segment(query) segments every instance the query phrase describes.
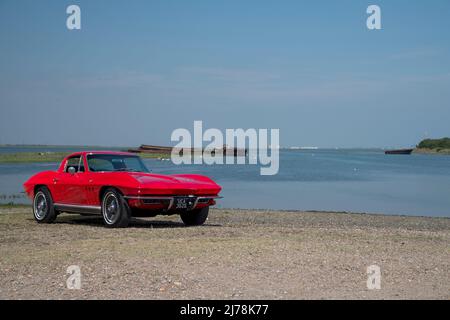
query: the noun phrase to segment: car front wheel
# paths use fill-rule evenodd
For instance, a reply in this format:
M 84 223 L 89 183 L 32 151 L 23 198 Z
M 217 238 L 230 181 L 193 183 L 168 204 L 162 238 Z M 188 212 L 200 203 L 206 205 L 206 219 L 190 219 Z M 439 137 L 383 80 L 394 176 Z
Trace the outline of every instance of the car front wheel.
M 36 190 L 33 201 L 33 212 L 35 220 L 39 223 L 51 223 L 56 219 L 57 213 L 54 208 L 53 204 L 53 200 L 49 191 L 46 187 L 41 187 Z
M 107 227 L 114 228 L 118 228 L 127 227 L 130 219 L 130 209 L 126 201 L 120 193 L 116 189 L 110 188 L 105 191 L 102 198 L 102 213 L 104 222 Z
M 186 226 L 196 226 L 203 225 L 206 220 L 207 220 L 209 211 L 209 207 L 204 207 L 206 208 L 199 209 L 183 212 L 180 215 L 182 220 Z

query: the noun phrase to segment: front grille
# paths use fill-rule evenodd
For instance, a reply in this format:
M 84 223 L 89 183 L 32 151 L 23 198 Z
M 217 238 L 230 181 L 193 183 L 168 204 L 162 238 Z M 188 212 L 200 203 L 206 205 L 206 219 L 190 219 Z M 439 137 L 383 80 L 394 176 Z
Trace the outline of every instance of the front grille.
M 171 201 L 170 200 L 160 199 L 143 199 L 142 201 L 143 203 L 148 205 L 161 204 L 167 204 Z
M 190 210 L 195 209 L 196 205 L 200 204 L 204 205 L 210 203 L 215 197 L 204 196 L 184 195 L 175 196 L 165 195 L 158 196 L 150 195 L 144 195 L 136 198 L 140 200 L 143 205 L 163 205 L 165 209 L 172 210 Z M 132 199 L 134 198 L 130 197 Z

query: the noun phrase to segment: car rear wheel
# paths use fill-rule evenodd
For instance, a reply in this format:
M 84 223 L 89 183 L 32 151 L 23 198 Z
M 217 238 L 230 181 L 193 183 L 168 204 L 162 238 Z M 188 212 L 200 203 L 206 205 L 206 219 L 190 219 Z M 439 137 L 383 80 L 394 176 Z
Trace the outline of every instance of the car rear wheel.
M 57 213 L 54 208 L 53 200 L 49 191 L 46 187 L 41 187 L 36 190 L 33 201 L 33 212 L 35 220 L 39 223 L 51 223 L 56 219 Z
M 104 222 L 107 227 L 114 228 L 118 228 L 127 227 L 129 223 L 130 217 L 130 209 L 127 203 L 123 197 L 116 189 L 110 188 L 105 191 L 102 198 L 102 213 Z
M 206 220 L 207 220 L 209 211 L 209 207 L 205 207 L 205 208 L 188 211 L 182 212 L 180 215 L 182 220 L 186 226 L 196 226 L 203 225 Z

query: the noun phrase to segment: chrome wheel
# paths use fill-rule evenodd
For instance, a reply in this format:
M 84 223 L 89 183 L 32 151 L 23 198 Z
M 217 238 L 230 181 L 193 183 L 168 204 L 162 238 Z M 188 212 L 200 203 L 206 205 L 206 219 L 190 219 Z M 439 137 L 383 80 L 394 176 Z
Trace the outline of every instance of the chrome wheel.
M 131 211 L 127 203 L 123 198 L 121 194 L 117 189 L 113 188 L 108 188 L 104 193 L 102 197 L 102 213 L 104 222 L 107 227 L 112 228 L 120 228 L 128 226 L 131 214 Z
M 105 220 L 107 224 L 112 224 L 116 223 L 120 215 L 120 209 L 119 200 L 116 195 L 112 192 L 108 192 L 104 197 L 104 198 L 102 206 L 102 212 Z
M 40 191 L 36 193 L 33 204 L 33 209 L 35 217 L 38 220 L 43 220 L 46 216 L 48 212 L 48 208 L 49 208 L 46 196 L 45 195 L 42 191 Z

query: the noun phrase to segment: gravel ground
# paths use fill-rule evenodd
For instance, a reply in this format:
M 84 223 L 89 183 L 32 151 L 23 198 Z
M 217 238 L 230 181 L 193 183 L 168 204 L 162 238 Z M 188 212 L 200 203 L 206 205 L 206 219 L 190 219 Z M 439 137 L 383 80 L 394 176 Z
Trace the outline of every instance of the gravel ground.
M 29 207 L 0 208 L 0 299 L 450 299 L 450 219 L 318 212 L 290 212 L 251 210 L 212 210 L 207 224 L 201 227 L 184 228 L 177 216 L 134 220 L 127 229 L 105 229 L 100 218 L 74 215 L 62 215 L 51 225 L 35 224 Z M 367 268 L 370 264 L 381 267 L 381 290 L 367 289 Z M 68 289 L 66 283 L 68 276 L 67 267 L 71 265 L 79 265 L 81 272 L 81 289 Z

